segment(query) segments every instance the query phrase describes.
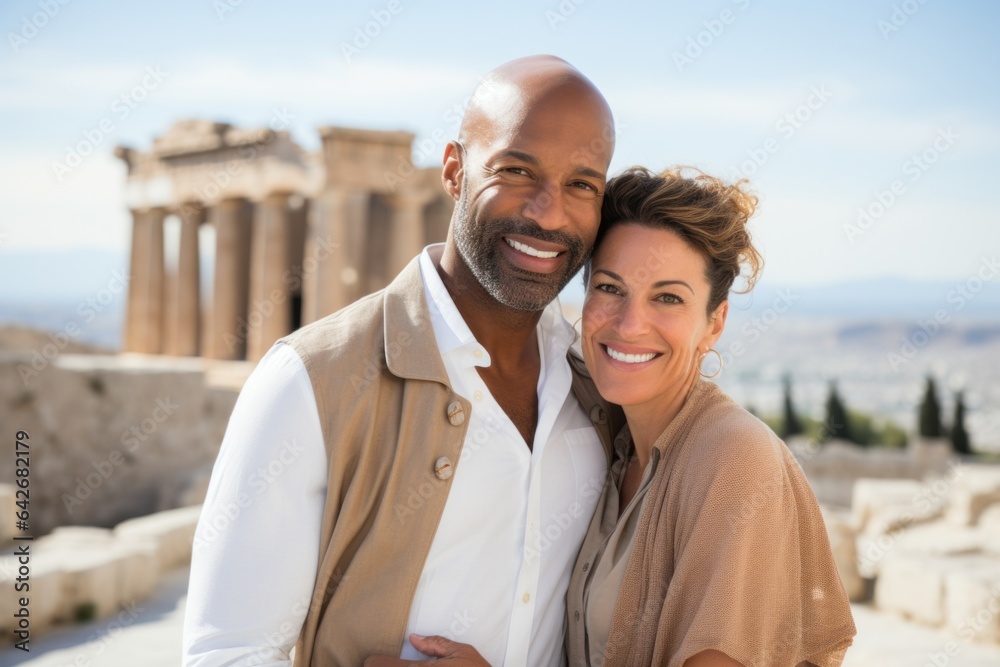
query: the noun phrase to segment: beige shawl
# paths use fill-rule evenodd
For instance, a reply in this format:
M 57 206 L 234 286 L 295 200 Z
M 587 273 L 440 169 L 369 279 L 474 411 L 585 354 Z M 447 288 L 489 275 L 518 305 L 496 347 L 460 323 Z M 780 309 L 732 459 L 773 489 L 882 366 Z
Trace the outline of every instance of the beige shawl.
M 720 650 L 747 667 L 778 667 L 812 663 L 821 667 L 840 665 L 856 631 L 847 597 L 835 565 L 819 506 L 800 468 L 785 445 L 769 428 L 730 399 L 714 383 L 699 380 L 677 416 L 654 444 L 662 458 L 650 487 L 615 610 L 604 667 L 661 665 L 679 667 L 689 658 L 706 649 Z M 572 609 L 589 563 L 579 562 L 570 585 L 569 604 Z M 571 618 L 569 638 L 572 645 L 574 634 Z M 570 644 L 571 665 L 575 648 Z

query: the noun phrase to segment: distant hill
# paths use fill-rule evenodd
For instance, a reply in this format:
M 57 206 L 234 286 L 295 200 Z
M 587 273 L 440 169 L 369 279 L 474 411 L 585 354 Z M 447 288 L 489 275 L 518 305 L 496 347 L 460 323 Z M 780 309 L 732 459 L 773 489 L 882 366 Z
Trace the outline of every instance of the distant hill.
M 0 251 L 0 324 L 13 323 L 43 330 L 60 330 L 69 322 L 84 323 L 79 342 L 116 350 L 120 345 L 126 297 L 125 290 L 115 291 L 97 311 L 86 304 L 97 295 L 107 295 L 126 272 L 128 259 L 125 252 L 80 249 L 51 251 Z M 988 282 L 974 280 L 964 286 L 956 282 L 922 282 L 891 278 L 858 281 L 820 286 L 778 286 L 763 282 L 748 296 L 732 296 L 730 319 L 735 322 L 776 313 L 783 317 L 856 321 L 861 328 L 840 330 L 841 337 L 864 337 L 873 320 L 924 322 L 942 310 L 951 319 L 1000 320 L 1000 277 Z M 577 311 L 584 297 L 581 282 L 579 277 L 564 290 L 562 297 L 568 311 Z M 991 327 L 980 331 L 967 329 L 962 332 L 969 343 L 983 342 L 998 335 Z

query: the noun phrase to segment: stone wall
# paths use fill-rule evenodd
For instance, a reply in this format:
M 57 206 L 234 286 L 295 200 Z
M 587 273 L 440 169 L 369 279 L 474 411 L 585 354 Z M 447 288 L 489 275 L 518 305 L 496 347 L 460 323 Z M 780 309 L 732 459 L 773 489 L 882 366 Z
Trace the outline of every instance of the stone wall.
M 46 355 L 35 352 L 0 356 L 0 419 L 11 438 L 18 429 L 30 434 L 30 533 L 39 536 L 60 525 L 112 526 L 127 519 L 202 500 L 192 488 L 202 486 L 213 464 L 238 393 L 238 388 L 215 386 L 206 381 L 206 360 L 159 357 L 84 355 Z M 13 482 L 14 457 L 0 457 L 0 482 Z

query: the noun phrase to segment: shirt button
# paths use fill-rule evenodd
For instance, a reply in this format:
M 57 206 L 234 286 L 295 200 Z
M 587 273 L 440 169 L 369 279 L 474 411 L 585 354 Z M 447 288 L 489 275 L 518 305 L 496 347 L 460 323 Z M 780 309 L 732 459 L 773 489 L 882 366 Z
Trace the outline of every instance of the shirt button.
M 434 470 L 436 477 L 440 480 L 447 480 L 453 475 L 453 467 L 450 459 L 446 456 L 442 456 L 435 461 Z
M 579 622 L 580 618 L 580 613 L 579 611 L 575 611 L 574 613 L 574 617 L 577 622 Z
M 447 412 L 447 416 L 450 423 L 455 426 L 458 426 L 464 423 L 465 418 L 463 405 L 457 401 L 453 401 L 448 405 Z
M 477 359 L 482 359 L 484 355 L 482 350 L 481 349 L 477 349 L 473 352 L 473 356 Z
M 589 568 L 589 562 L 583 565 L 582 570 L 583 572 L 587 572 Z
M 525 593 L 523 594 L 522 599 L 523 603 L 527 604 L 530 600 L 530 593 Z
M 475 391 L 473 395 L 474 399 L 477 401 L 481 401 L 483 398 L 483 393 L 479 391 Z
M 607 416 L 605 411 L 603 407 L 599 405 L 595 405 L 592 409 L 590 415 L 592 422 L 599 424 L 604 424 L 607 420 Z

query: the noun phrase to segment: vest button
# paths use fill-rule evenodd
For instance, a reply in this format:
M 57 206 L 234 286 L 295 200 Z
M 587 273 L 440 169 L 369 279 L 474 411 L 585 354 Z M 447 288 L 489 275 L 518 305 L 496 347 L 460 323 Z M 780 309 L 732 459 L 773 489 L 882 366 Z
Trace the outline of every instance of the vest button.
M 462 404 L 457 401 L 452 401 L 447 408 L 447 416 L 450 423 L 454 426 L 459 426 L 463 424 L 465 420 L 464 408 L 463 408 Z
M 603 407 L 599 405 L 595 405 L 592 409 L 590 413 L 590 417 L 592 421 L 597 424 L 602 424 L 606 423 L 607 419 L 606 411 Z
M 447 480 L 453 475 L 453 467 L 450 459 L 446 456 L 442 456 L 435 461 L 434 468 L 435 476 L 440 480 Z

